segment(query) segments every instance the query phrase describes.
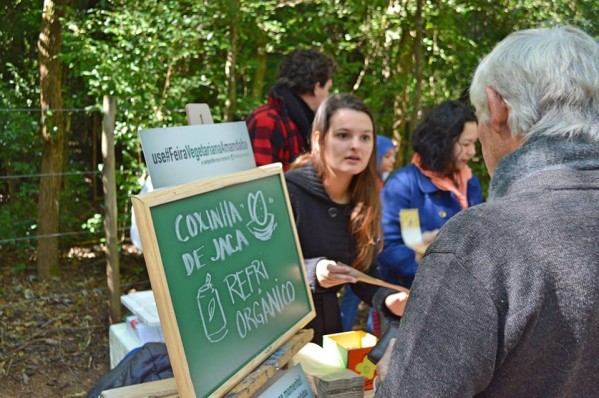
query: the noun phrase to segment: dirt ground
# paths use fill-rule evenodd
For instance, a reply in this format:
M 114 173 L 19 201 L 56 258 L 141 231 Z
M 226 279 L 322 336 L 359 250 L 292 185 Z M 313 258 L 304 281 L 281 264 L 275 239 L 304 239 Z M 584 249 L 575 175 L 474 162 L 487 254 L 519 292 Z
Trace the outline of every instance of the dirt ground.
M 84 397 L 97 380 L 109 370 L 108 326 L 109 300 L 106 278 L 106 261 L 101 247 L 86 249 L 72 249 L 61 263 L 61 277 L 47 282 L 37 281 L 35 263 L 19 267 L 11 266 L 10 255 L 3 255 L 3 266 L 0 270 L 0 397 Z M 124 247 L 120 262 L 123 291 L 150 289 L 150 285 L 143 258 L 130 247 Z M 127 310 L 123 306 L 123 317 Z
M 9 253 L 2 253 L 3 265 L 0 269 L 0 398 L 11 397 L 60 397 L 64 398 L 85 397 L 100 377 L 109 371 L 109 346 L 108 342 L 109 314 L 109 297 L 106 278 L 106 261 L 101 246 L 87 249 L 74 249 L 61 261 L 61 277 L 45 282 L 37 281 L 34 261 L 23 268 L 14 266 Z M 147 290 L 151 288 L 143 257 L 132 245 L 124 246 L 120 260 L 122 291 L 126 293 L 132 290 Z M 364 329 L 368 311 L 362 304 L 358 313 L 357 327 Z M 122 306 L 123 316 L 127 315 L 126 308 Z

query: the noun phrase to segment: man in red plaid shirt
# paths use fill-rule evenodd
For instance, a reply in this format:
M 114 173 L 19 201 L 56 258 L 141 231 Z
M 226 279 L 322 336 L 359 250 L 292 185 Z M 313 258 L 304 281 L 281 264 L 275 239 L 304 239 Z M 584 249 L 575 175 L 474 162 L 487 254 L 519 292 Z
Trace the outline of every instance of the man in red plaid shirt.
M 279 68 L 276 84 L 271 88 L 268 98 L 268 103 L 257 108 L 248 116 L 246 120 L 257 166 L 278 162 L 283 164 L 284 170 L 288 169 L 290 163 L 300 154 L 310 149 L 309 138 L 311 131 L 311 127 L 315 112 L 322 101 L 327 97 L 332 84 L 332 78 L 335 68 L 334 60 L 316 50 L 296 50 L 286 56 L 283 60 Z

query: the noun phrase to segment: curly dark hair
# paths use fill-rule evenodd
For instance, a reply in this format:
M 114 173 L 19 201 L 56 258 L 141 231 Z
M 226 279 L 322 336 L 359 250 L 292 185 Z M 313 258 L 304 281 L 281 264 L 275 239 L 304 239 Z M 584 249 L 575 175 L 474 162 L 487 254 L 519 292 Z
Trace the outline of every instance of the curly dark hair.
M 316 49 L 300 49 L 287 54 L 279 66 L 277 81 L 277 85 L 282 85 L 299 95 L 306 94 L 314 92 L 314 87 L 318 82 L 322 87 L 332 77 L 336 67 L 334 60 Z
M 412 144 L 413 150 L 421 156 L 421 166 L 423 169 L 439 173 L 443 175 L 450 175 L 455 171 L 454 144 L 458 141 L 460 136 L 464 129 L 465 123 L 469 122 L 473 122 L 477 123 L 477 118 L 473 110 L 463 103 L 455 100 L 448 100 L 443 102 L 431 110 L 413 133 Z

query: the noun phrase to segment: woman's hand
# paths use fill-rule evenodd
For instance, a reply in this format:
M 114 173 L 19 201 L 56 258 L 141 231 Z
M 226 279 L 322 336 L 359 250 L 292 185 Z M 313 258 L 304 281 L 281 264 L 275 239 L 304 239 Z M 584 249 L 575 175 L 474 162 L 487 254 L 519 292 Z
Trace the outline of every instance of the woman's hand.
M 387 375 L 394 345 L 397 338 L 391 338 L 380 361 L 376 364 L 377 376 L 374 383 L 377 389 L 378 388 Z
M 323 259 L 318 262 L 316 266 L 316 278 L 321 287 L 326 288 L 347 283 L 353 283 L 358 282 L 356 278 L 350 275 L 351 268 L 346 265 L 340 265 L 336 262 L 328 259 Z
M 392 313 L 397 316 L 403 316 L 404 311 L 408 300 L 409 295 L 404 292 L 398 292 L 400 293 L 391 294 L 385 298 L 385 304 Z
M 436 237 L 440 229 L 436 229 L 432 231 L 425 231 L 422 235 L 422 242 L 428 247 L 433 241 Z M 418 264 L 422 261 L 423 256 L 424 255 L 416 252 L 415 255 L 415 259 Z

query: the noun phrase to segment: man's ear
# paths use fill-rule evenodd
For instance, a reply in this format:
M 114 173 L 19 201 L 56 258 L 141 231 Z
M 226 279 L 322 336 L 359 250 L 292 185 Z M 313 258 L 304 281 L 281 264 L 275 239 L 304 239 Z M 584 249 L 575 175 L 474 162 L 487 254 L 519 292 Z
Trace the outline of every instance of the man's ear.
M 316 82 L 311 93 L 310 94 L 314 96 L 316 96 L 316 93 L 319 91 L 317 90 L 322 90 L 324 86 L 322 85 L 318 82 Z
M 508 119 L 510 108 L 505 102 L 500 94 L 496 92 L 493 88 L 488 86 L 485 89 L 489 111 L 490 124 L 493 130 L 499 132 L 508 131 L 509 133 Z

